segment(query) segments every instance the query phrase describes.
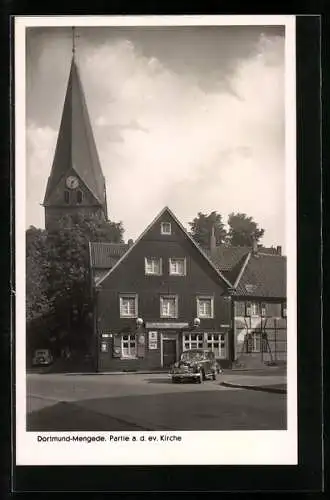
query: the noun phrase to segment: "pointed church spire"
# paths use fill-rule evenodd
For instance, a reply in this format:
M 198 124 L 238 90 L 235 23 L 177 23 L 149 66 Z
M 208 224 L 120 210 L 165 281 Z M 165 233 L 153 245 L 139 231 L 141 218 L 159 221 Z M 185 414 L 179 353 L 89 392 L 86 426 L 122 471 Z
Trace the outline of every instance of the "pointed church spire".
M 71 66 L 55 153 L 51 173 L 48 180 L 44 201 L 46 221 L 46 228 L 50 219 L 56 218 L 56 213 L 62 214 L 65 208 L 66 213 L 74 208 L 78 211 L 86 213 L 99 213 L 107 220 L 106 187 L 101 167 L 82 85 L 75 57 L 75 32 L 72 28 L 72 57 Z M 79 189 L 83 190 L 83 201 L 80 195 L 75 196 L 74 191 L 69 191 L 69 195 L 65 192 L 68 188 L 68 178 L 73 176 L 78 179 Z

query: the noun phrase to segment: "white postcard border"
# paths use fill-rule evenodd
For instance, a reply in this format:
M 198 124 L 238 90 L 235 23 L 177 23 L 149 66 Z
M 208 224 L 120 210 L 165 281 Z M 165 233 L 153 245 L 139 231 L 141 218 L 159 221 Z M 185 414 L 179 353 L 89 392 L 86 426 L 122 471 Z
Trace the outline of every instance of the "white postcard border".
M 32 17 L 16 16 L 15 23 L 15 160 L 16 197 L 15 201 L 16 221 L 15 233 L 16 247 L 16 319 L 15 345 L 16 367 L 16 465 L 177 465 L 181 464 L 194 465 L 292 465 L 297 464 L 297 372 L 296 275 L 296 128 L 295 63 L 295 16 L 229 16 L 90 16 L 42 16 Z M 26 184 L 25 77 L 25 31 L 27 27 L 46 26 L 73 26 L 94 26 L 227 25 L 285 25 L 285 29 L 286 141 L 286 229 L 288 265 L 288 283 L 287 292 L 288 312 L 288 427 L 287 431 L 213 431 L 132 433 L 108 432 L 42 433 L 26 432 L 26 427 L 25 284 L 25 188 Z M 38 436 L 102 436 L 107 437 L 105 442 L 82 443 L 78 441 L 45 442 L 38 440 Z M 148 435 L 158 436 L 165 435 L 182 436 L 182 441 L 148 442 Z M 138 442 L 109 442 L 109 435 L 124 436 L 137 436 Z M 143 434 L 147 441 L 139 441 Z

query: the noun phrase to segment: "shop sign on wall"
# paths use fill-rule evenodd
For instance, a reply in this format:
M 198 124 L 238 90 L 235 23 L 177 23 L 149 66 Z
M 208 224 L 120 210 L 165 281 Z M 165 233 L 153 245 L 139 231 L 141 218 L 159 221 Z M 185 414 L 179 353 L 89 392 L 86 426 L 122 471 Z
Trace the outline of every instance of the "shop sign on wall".
M 158 335 L 157 331 L 149 331 L 149 337 L 148 346 L 149 350 L 156 349 L 157 349 L 157 341 Z

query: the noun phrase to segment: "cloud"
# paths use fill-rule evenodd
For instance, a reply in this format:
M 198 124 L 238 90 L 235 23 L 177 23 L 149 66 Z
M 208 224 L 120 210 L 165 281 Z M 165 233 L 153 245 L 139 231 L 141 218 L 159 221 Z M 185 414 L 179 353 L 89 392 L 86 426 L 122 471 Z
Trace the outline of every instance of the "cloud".
M 27 125 L 26 136 L 27 159 L 26 182 L 26 200 L 27 204 L 26 219 L 26 226 L 34 225 L 41 228 L 44 224 L 44 219 L 43 208 L 39 205 L 43 202 L 50 165 L 54 154 L 57 136 L 57 131 L 49 127 L 38 127 L 35 123 L 31 122 Z
M 167 203 L 186 225 L 201 210 L 207 212 L 215 210 L 225 215 L 233 211 L 242 211 L 254 217 L 266 231 L 264 242 L 268 244 L 284 244 L 284 38 L 262 36 L 251 57 L 239 59 L 229 75 L 216 70 L 209 76 L 197 72 L 178 73 L 169 65 L 155 56 L 148 57 L 129 40 L 119 38 L 98 45 L 86 46 L 79 56 L 79 65 L 103 170 L 108 184 L 108 202 L 110 219 L 123 220 L 127 236 L 135 238 Z M 39 131 L 36 126 L 30 133 L 52 136 L 53 132 Z M 50 169 L 51 155 L 45 153 Z M 38 156 L 32 148 L 31 155 Z

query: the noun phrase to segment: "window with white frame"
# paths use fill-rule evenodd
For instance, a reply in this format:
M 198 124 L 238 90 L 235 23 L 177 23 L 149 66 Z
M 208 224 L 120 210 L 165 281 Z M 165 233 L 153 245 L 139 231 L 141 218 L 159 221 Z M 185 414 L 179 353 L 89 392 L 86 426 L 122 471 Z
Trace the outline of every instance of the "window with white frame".
M 172 275 L 182 276 L 186 275 L 186 259 L 184 258 L 170 258 L 169 261 L 169 274 Z
M 199 334 L 193 333 L 187 333 L 183 335 L 183 350 L 193 349 L 198 348 L 203 348 L 203 333 L 197 333 Z
M 261 311 L 260 307 L 260 303 L 256 302 L 247 302 L 246 305 L 246 316 L 255 316 L 260 315 Z
M 126 334 L 121 337 L 121 356 L 124 358 L 135 358 L 136 356 L 136 335 L 132 334 Z
M 226 336 L 225 334 L 215 333 L 207 333 L 207 348 L 212 350 L 214 352 L 215 356 L 221 358 L 225 358 L 226 356 Z
M 120 298 L 120 317 L 123 318 L 136 318 L 138 313 L 138 297 L 135 293 L 131 295 L 121 295 Z
M 161 275 L 162 273 L 162 259 L 160 258 L 150 257 L 146 257 L 145 260 L 145 274 L 150 275 Z
M 162 222 L 161 225 L 161 234 L 166 235 L 170 235 L 171 233 L 171 223 L 169 222 Z
M 200 296 L 198 297 L 197 298 L 197 317 L 202 318 L 213 318 L 214 314 L 214 301 L 213 297 L 209 296 L 206 297 Z
M 166 296 L 161 296 L 160 299 L 160 317 L 165 318 L 177 318 L 178 314 L 178 297 L 173 295 L 168 295 Z
M 252 335 L 252 352 L 260 352 L 261 350 L 261 336 L 260 332 L 253 332 Z

